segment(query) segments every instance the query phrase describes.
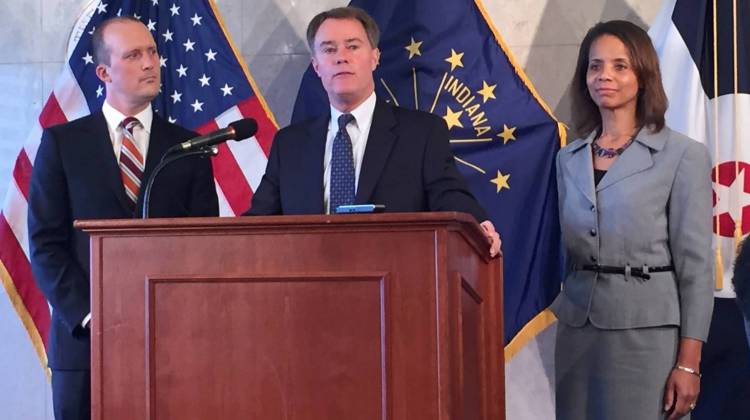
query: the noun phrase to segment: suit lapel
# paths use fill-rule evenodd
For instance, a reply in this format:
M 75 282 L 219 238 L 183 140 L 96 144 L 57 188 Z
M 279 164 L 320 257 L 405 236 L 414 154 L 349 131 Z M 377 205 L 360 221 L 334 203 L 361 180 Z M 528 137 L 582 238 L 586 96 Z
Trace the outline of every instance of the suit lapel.
M 565 169 L 570 174 L 574 184 L 592 204 L 596 204 L 595 194 L 593 172 L 593 159 L 590 145 L 594 135 L 593 133 L 581 143 L 570 151 L 565 162 Z
M 103 176 L 110 190 L 112 191 L 124 212 L 129 213 L 129 200 L 125 192 L 121 178 L 120 169 L 113 150 L 112 140 L 103 113 L 100 111 L 92 115 L 92 120 L 91 133 L 95 150 L 94 156 L 102 161 L 104 174 L 97 174 L 94 176 Z
M 307 203 L 310 207 L 311 214 L 320 214 L 324 213 L 323 198 L 324 157 L 328 128 L 330 117 L 330 113 L 326 116 L 315 119 L 311 122 L 307 129 L 308 135 L 305 141 L 298 142 L 301 149 L 299 155 L 298 167 L 295 172 L 303 175 L 298 180 L 299 185 L 296 188 L 300 191 L 307 191 L 310 195 Z
M 598 192 L 630 176 L 645 170 L 654 165 L 649 146 L 649 140 L 641 140 L 642 135 L 639 133 L 636 140 L 623 152 L 611 166 L 596 188 Z
M 357 191 L 355 199 L 355 203 L 361 204 L 369 202 L 397 137 L 393 131 L 397 124 L 392 108 L 384 102 L 377 100 L 375 108 L 365 151 L 360 172 Z

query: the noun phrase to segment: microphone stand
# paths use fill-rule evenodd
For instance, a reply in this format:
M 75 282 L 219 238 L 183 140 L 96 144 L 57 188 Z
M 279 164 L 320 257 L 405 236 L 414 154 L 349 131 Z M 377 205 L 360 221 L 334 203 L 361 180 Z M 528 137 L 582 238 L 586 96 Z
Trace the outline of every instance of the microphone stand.
M 166 150 L 166 151 L 162 156 L 159 163 L 162 163 L 170 157 L 181 152 L 187 152 L 192 150 L 188 149 L 187 151 L 181 148 L 181 144 L 175 144 Z M 198 151 L 210 148 L 211 146 L 205 146 L 198 149 L 192 151 Z M 187 153 L 185 156 L 189 156 Z
M 182 158 L 192 156 L 200 156 L 204 157 L 211 156 L 216 156 L 219 151 L 217 146 L 209 146 L 179 154 L 174 154 L 166 153 L 150 175 L 145 187 L 142 208 L 142 219 L 147 219 L 149 216 L 149 212 L 150 196 L 154 181 L 159 172 L 168 165 Z
M 170 147 L 162 156 L 159 163 L 161 164 L 163 162 L 169 157 L 180 151 L 181 149 L 179 144 Z

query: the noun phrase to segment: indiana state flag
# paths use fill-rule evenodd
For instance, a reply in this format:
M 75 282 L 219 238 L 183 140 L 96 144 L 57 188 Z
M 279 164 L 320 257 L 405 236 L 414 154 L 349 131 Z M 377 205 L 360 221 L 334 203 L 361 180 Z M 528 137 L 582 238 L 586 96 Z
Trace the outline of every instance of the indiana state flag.
M 750 370 L 747 343 L 742 319 L 735 301 L 732 285 L 733 263 L 739 241 L 750 232 L 750 2 L 733 0 L 666 0 L 649 31 L 659 56 L 664 85 L 669 101 L 666 122 L 670 127 L 707 145 L 712 157 L 714 250 L 716 261 L 716 285 L 714 313 L 707 342 L 703 348 L 701 392 L 693 416 L 695 420 L 750 418 Z
M 555 319 L 547 308 L 559 291 L 562 274 L 554 159 L 565 132 L 512 57 L 478 0 L 355 0 L 350 4 L 364 9 L 374 17 L 381 30 L 381 60 L 375 75 L 377 95 L 396 105 L 433 113 L 444 118 L 448 127 L 457 165 L 467 179 L 474 194 L 487 210 L 503 241 L 504 271 L 504 315 L 507 419 L 554 419 L 552 352 Z M 292 121 L 300 121 L 329 111 L 328 101 L 316 74 L 309 68 L 303 79 Z

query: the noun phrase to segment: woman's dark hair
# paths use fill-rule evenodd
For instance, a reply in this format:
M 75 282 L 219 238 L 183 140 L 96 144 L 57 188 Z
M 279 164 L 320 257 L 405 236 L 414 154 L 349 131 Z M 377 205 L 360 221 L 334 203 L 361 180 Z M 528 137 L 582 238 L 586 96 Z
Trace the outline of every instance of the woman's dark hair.
M 617 37 L 627 48 L 631 65 L 637 77 L 639 89 L 636 107 L 636 119 L 639 127 L 647 127 L 654 132 L 661 131 L 665 124 L 664 115 L 668 105 L 668 101 L 662 83 L 657 54 L 647 33 L 641 28 L 631 22 L 619 20 L 598 23 L 591 28 L 586 35 L 580 47 L 575 73 L 572 83 L 572 108 L 574 129 L 578 135 L 585 136 L 593 130 L 600 130 L 602 125 L 601 116 L 597 105 L 592 99 L 588 90 L 586 79 L 589 62 L 589 57 L 591 46 L 595 40 L 604 35 L 611 35 Z

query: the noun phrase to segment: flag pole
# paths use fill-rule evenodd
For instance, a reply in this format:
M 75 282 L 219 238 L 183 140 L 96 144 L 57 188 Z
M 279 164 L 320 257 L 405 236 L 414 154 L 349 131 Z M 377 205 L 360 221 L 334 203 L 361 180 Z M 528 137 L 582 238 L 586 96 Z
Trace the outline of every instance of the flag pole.
M 718 102 L 718 58 L 717 23 L 717 0 L 713 0 L 712 4 L 713 6 L 713 65 L 713 116 L 712 114 L 714 133 L 714 155 L 715 159 L 714 172 L 715 183 L 719 184 L 719 166 L 720 160 L 719 139 Z M 715 290 L 723 290 L 723 275 L 724 271 L 722 258 L 721 245 L 721 238 L 719 220 L 719 213 L 714 219 L 714 234 L 716 238 L 715 245 Z
M 737 102 L 738 98 L 738 52 L 737 29 L 737 0 L 733 0 L 733 95 L 732 99 L 733 109 L 734 149 L 735 179 L 739 176 L 740 168 L 739 161 L 739 157 L 742 156 L 741 149 L 739 122 L 740 118 L 738 114 L 738 106 Z M 743 213 L 741 208 L 735 221 L 734 238 L 734 243 L 735 253 L 739 251 L 739 247 L 742 237 Z

